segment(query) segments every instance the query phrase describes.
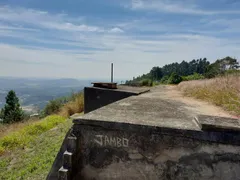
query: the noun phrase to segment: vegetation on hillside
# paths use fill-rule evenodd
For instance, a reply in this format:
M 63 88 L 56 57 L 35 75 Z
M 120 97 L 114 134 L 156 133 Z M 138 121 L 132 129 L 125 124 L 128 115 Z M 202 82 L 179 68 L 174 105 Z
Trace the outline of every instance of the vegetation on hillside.
M 63 122 L 59 124 L 50 130 L 46 131 L 41 134 L 35 135 L 27 145 L 22 148 L 17 148 L 11 151 L 0 156 L 0 179 L 29 179 L 40 180 L 45 179 L 50 170 L 52 165 L 61 145 L 64 138 L 72 123 L 70 120 L 63 120 Z M 56 120 L 56 118 L 61 121 L 62 117 L 52 116 L 45 119 L 52 121 L 52 118 Z M 32 135 L 29 136 L 32 137 Z
M 80 93 L 73 94 L 72 100 L 63 105 L 60 109 L 58 113 L 60 115 L 66 118 L 76 113 L 80 113 L 84 111 L 84 98 L 83 93 L 80 92 Z
M 83 93 L 74 93 L 70 96 L 56 99 L 52 101 L 47 105 L 42 114 L 46 118 L 32 120 L 32 119 L 10 124 L 1 124 L 0 129 L 0 177 L 4 179 L 45 179 L 59 150 L 63 139 L 72 124 L 68 117 L 75 113 L 83 112 Z
M 181 82 L 178 86 L 184 93 L 185 95 L 190 96 L 196 97 L 196 98 L 208 101 L 222 107 L 227 110 L 232 112 L 239 116 L 240 116 L 240 73 L 235 73 L 234 75 L 231 71 L 231 74 L 211 79 L 207 79 L 195 81 Z
M 202 58 L 195 60 L 195 59 L 189 62 L 183 61 L 180 63 L 174 63 L 168 64 L 162 67 L 153 67 L 148 74 L 143 74 L 143 75 L 126 82 L 127 85 L 139 86 L 143 86 L 142 81 L 146 81 L 148 80 L 154 82 L 151 84 L 156 84 L 156 82 L 158 82 L 166 84 L 177 84 L 185 80 L 194 80 L 206 78 L 212 78 L 221 75 L 225 74 L 226 71 L 236 71 L 239 67 L 239 62 L 234 58 L 232 58 L 228 56 L 222 59 L 219 59 L 215 61 L 215 62 L 211 64 L 206 58 Z M 174 80 L 173 77 L 177 77 Z
M 57 114 L 61 115 L 65 117 L 68 117 L 76 113 L 82 112 L 84 108 L 84 99 L 82 91 L 77 93 L 73 93 L 69 96 L 59 98 L 49 101 L 48 103 L 43 110 L 41 114 L 43 118 L 44 117 L 53 114 Z
M 16 148 L 23 148 L 28 145 L 28 143 L 32 141 L 35 137 L 45 132 L 59 124 L 64 122 L 65 120 L 65 118 L 60 116 L 54 115 L 50 116 L 49 116 L 44 119 L 40 121 L 29 124 L 25 126 L 21 129 L 17 131 L 13 132 L 10 133 L 0 138 L 0 155 L 5 152 L 8 151 L 12 150 Z

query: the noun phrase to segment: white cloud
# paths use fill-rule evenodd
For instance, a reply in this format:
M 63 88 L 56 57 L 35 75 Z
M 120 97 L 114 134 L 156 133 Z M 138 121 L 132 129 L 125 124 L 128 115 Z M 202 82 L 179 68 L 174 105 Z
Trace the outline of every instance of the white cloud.
M 117 27 L 115 27 L 111 29 L 110 28 L 109 32 L 114 33 L 121 33 L 125 32 L 121 29 Z
M 205 10 L 200 8 L 195 4 L 190 1 L 184 0 L 186 1 L 164 0 L 131 0 L 131 2 L 130 6 L 126 6 L 129 8 L 129 7 L 133 10 L 152 10 L 160 12 L 178 13 L 183 14 L 202 15 L 206 15 L 225 14 L 240 14 L 240 11 L 238 10 L 227 10 L 221 11 L 209 10 Z
M 95 32 L 102 32 L 103 30 L 102 28 L 95 26 L 87 25 L 83 23 L 81 18 L 77 18 L 74 20 L 70 18 L 65 14 L 51 14 L 47 12 L 30 9 L 20 8 L 13 8 L 6 6 L 2 6 L 4 7 L 0 7 L 0 20 L 14 23 L 18 23 L 26 25 L 32 25 L 44 28 L 59 30 L 72 31 Z M 75 24 L 70 21 L 76 21 L 76 19 L 79 19 L 79 22 L 75 23 Z
M 0 52 L 1 56 L 0 61 L 1 65 L 4 61 L 5 66 L 0 66 L 0 75 L 24 76 L 23 75 L 46 77 L 52 76 L 59 77 L 95 78 L 96 77 L 109 78 L 109 63 L 114 62 L 116 71 L 115 72 L 115 78 L 130 78 L 148 72 L 154 65 L 163 66 L 164 64 L 183 60 L 190 60 L 194 58 L 206 57 L 213 61 L 221 57 L 229 55 L 237 57 L 240 57 L 240 46 L 231 45 L 232 40 L 222 39 L 207 36 L 179 34 L 177 35 L 169 35 L 167 39 L 163 39 L 164 36 L 156 36 L 154 40 L 135 39 L 124 35 L 119 36 L 115 35 L 107 35 L 94 39 L 86 39 L 91 44 L 99 44 L 104 47 L 113 48 L 109 51 L 94 51 L 90 54 L 79 54 L 75 51 L 44 49 L 37 49 L 26 47 L 20 48 L 16 46 L 1 44 L 0 47 Z M 14 70 L 10 72 L 6 70 L 6 67 L 11 65 L 15 65 L 13 68 Z
M 19 26 L 15 26 L 15 27 L 3 24 L 0 23 L 0 30 L 11 30 L 26 31 L 36 31 L 34 32 L 38 31 L 39 31 L 39 30 L 31 28 L 26 28 Z
M 2 37 L 0 47 L 0 75 L 19 76 L 52 77 L 96 78 L 95 77 L 109 78 L 109 64 L 114 61 L 115 67 L 115 78 L 129 78 L 148 72 L 154 65 L 163 66 L 164 64 L 183 60 L 190 60 L 194 58 L 206 57 L 213 61 L 218 58 L 223 57 L 228 55 L 238 57 L 240 56 L 240 45 L 235 43 L 240 40 L 239 37 L 229 38 L 219 37 L 215 36 L 214 32 L 209 26 L 214 26 L 224 22 L 226 27 L 233 28 L 233 23 L 227 23 L 222 21 L 210 23 L 209 18 L 199 26 L 207 31 L 204 34 L 200 28 L 190 22 L 179 23 L 173 22 L 169 22 L 164 19 L 160 22 L 145 18 L 137 18 L 131 21 L 117 23 L 113 25 L 103 21 L 101 28 L 92 21 L 90 26 L 81 17 L 77 19 L 65 14 L 52 14 L 47 12 L 32 10 L 21 8 L 14 8 L 3 6 L 0 10 L 0 21 L 5 22 L 0 25 L 0 37 Z M 180 4 L 164 7 L 167 12 L 176 11 L 186 13 L 187 11 L 183 12 L 184 7 Z M 146 8 L 145 2 L 136 0 L 136 4 L 132 6 L 136 9 Z M 15 45 L 2 40 L 7 38 L 11 38 L 17 41 Z M 195 6 L 188 5 L 187 9 L 196 9 Z M 188 10 L 188 14 L 192 12 Z

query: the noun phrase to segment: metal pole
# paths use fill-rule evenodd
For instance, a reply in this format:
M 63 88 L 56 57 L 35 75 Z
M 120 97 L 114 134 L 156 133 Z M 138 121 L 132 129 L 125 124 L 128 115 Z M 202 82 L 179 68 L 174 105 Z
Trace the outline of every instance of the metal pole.
M 113 83 L 113 63 L 111 63 L 111 83 Z

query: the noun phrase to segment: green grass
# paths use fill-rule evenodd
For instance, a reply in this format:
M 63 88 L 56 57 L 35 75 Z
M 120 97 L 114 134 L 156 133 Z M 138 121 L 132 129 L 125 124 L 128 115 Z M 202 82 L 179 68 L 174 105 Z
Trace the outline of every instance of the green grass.
M 4 148 L 11 149 L 11 151 L 3 154 L 0 158 L 0 179 L 34 179 L 39 180 L 45 179 L 59 150 L 63 140 L 72 123 L 71 120 L 66 120 L 59 116 L 50 116 L 38 123 L 35 123 L 24 128 L 18 132 L 10 134 L 1 141 Z M 18 141 L 14 143 L 13 139 Z M 22 134 L 24 136 L 16 136 Z M 25 139 L 28 137 L 30 139 Z
M 52 115 L 47 117 L 41 121 L 34 123 L 30 124 L 26 126 L 20 130 L 9 134 L 1 138 L 0 139 L 0 154 L 2 154 L 7 151 L 11 150 L 15 148 L 23 148 L 30 142 L 38 135 L 43 134 L 41 133 L 45 132 L 59 124 L 64 122 L 65 120 L 65 118 L 56 115 Z

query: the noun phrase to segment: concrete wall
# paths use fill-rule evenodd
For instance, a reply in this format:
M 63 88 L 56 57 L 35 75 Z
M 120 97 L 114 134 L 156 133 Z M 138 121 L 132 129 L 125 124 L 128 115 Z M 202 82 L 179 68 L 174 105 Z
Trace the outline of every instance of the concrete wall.
M 78 172 L 74 175 L 73 179 L 97 179 L 101 180 L 112 179 L 160 179 L 164 180 L 187 179 L 200 179 L 204 180 L 208 179 L 219 180 L 223 179 L 230 180 L 235 180 L 240 179 L 240 146 L 207 141 L 181 136 L 177 135 L 151 132 L 145 133 L 129 131 L 108 130 L 104 128 L 87 126 L 81 125 L 81 128 L 76 126 L 74 133 L 80 137 L 79 142 L 81 145 L 78 151 L 81 155 L 81 157 L 78 161 Z
M 109 104 L 117 101 L 128 97 L 134 95 L 136 95 L 136 93 L 120 91 L 116 90 L 100 88 L 90 87 L 85 87 L 84 90 L 84 113 L 87 113 L 92 111 Z

